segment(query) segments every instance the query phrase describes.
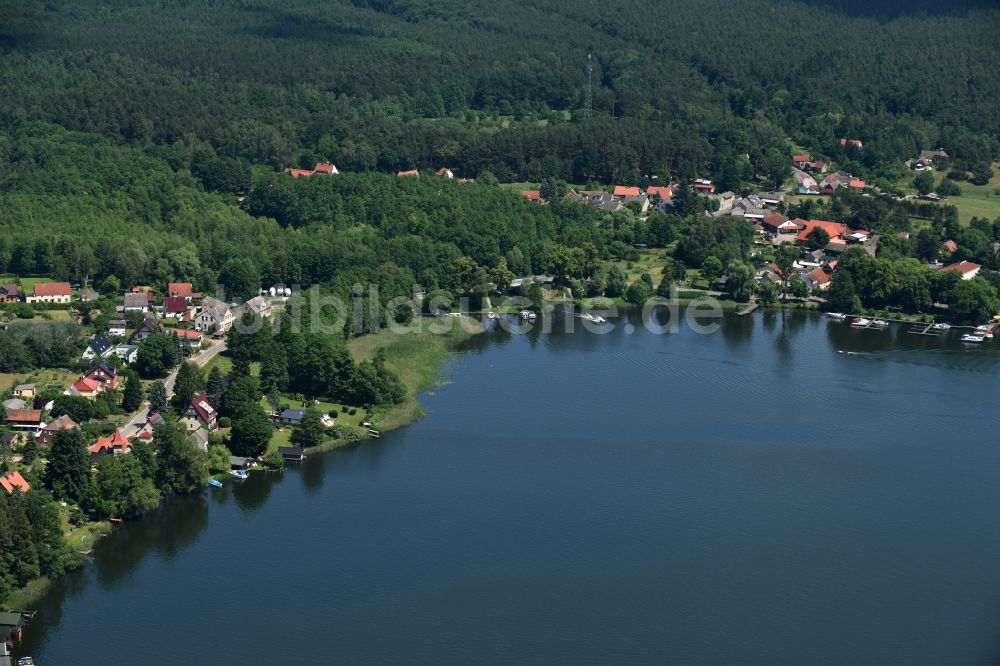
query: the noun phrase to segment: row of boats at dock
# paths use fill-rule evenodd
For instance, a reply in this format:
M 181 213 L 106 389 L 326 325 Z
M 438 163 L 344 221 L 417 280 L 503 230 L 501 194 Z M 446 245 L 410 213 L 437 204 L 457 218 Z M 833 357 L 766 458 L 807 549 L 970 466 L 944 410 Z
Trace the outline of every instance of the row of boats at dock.
M 842 313 L 831 312 L 826 315 L 836 321 L 849 321 L 851 327 L 857 329 L 876 330 L 883 331 L 887 329 L 889 325 L 887 321 L 879 319 L 873 319 L 857 316 L 851 317 Z M 978 325 L 973 331 L 961 335 L 960 342 L 968 344 L 980 344 L 992 340 L 994 336 L 992 324 Z M 933 331 L 937 334 L 947 332 L 952 326 L 946 323 L 936 323 L 928 326 L 926 330 Z

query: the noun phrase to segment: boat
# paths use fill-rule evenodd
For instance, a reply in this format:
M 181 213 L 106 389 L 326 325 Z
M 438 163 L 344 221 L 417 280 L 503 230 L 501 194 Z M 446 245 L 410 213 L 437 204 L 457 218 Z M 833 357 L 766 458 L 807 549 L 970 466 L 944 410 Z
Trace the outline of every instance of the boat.
M 218 488 L 220 488 L 224 485 L 218 479 L 210 478 L 207 482 L 212 486 Z
M 607 323 L 606 319 L 599 315 L 593 315 L 591 320 L 595 323 L 600 324 Z
M 853 327 L 857 327 L 862 328 L 867 327 L 871 324 L 871 320 L 865 318 L 859 317 L 855 317 L 850 324 Z
M 244 480 L 248 478 L 248 471 L 241 469 L 234 469 L 236 470 L 231 470 L 231 474 L 236 478 L 240 480 Z
M 495 312 L 491 311 L 487 314 L 488 319 L 493 320 L 497 319 L 497 315 Z
M 993 333 L 991 327 L 987 325 L 981 325 L 976 327 L 975 334 L 983 337 L 987 340 L 993 340 Z
M 17 666 L 33 666 L 36 664 L 31 657 L 23 657 L 17 660 Z
M 871 325 L 876 328 L 880 330 L 885 330 L 889 326 L 888 322 L 881 320 L 874 320 Z
M 985 340 L 985 336 L 974 333 L 968 333 L 961 336 L 961 342 L 969 344 L 982 344 Z
M 836 321 L 843 321 L 848 317 L 845 314 L 836 312 L 830 312 L 826 314 L 830 318 Z
M 846 350 L 839 349 L 841 350 L 837 350 L 839 354 L 848 356 L 859 355 L 859 354 L 860 353 Z
M 945 331 L 950 329 L 950 325 L 946 323 L 937 323 L 932 326 L 933 330 L 941 331 Z

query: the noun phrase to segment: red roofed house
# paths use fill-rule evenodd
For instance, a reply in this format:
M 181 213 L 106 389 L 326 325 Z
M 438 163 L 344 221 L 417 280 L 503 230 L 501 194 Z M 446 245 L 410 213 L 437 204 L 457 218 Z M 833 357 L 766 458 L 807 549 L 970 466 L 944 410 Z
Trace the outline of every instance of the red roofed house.
M 805 169 L 811 164 L 813 159 L 811 155 L 807 154 L 793 154 L 792 157 L 792 161 L 795 166 L 800 169 Z
M 437 171 L 435 175 L 439 177 L 445 177 L 449 179 L 454 179 L 454 174 L 448 167 L 443 167 Z
M 943 272 L 952 271 L 960 272 L 962 280 L 970 280 L 977 276 L 981 269 L 981 265 L 967 261 L 960 262 L 946 265 L 939 270 Z
M 95 380 L 84 377 L 75 381 L 71 386 L 71 391 L 79 396 L 90 399 L 94 399 L 103 389 L 101 383 Z
M 285 168 L 283 173 L 290 174 L 293 178 L 306 177 L 313 175 L 313 171 L 305 169 L 289 168 Z
M 189 431 L 193 431 L 203 426 L 210 430 L 216 430 L 218 414 L 204 393 L 200 393 L 195 396 L 192 401 L 179 420 L 182 423 L 186 426 Z
M 65 429 L 70 430 L 79 428 L 79 425 L 75 423 L 70 416 L 64 414 L 46 425 L 36 438 L 36 442 L 43 444 L 47 444 L 51 442 L 57 431 Z
M 86 374 L 85 378 L 96 382 L 100 385 L 102 389 L 106 388 L 115 389 L 118 387 L 118 368 L 106 361 L 101 361 L 94 365 Z
M 183 296 L 169 296 L 164 298 L 163 305 L 163 317 L 168 318 L 181 319 L 187 316 L 191 316 L 194 307 L 190 305 L 188 300 Z
M 861 149 L 863 148 L 863 144 L 861 140 L 857 139 L 852 139 L 840 138 L 839 143 L 841 146 L 845 146 L 849 145 Z
M 710 180 L 700 179 L 695 179 L 692 184 L 692 188 L 699 191 L 714 192 L 715 190 L 715 186 Z
M 829 289 L 831 283 L 832 277 L 823 267 L 817 267 L 807 273 L 805 277 L 807 283 L 811 289 L 823 291 Z
M 30 490 L 30 485 L 18 471 L 10 471 L 0 477 L 0 486 L 5 490 L 8 495 L 12 495 L 17 490 L 23 492 Z
M 131 445 L 128 441 L 122 434 L 120 430 L 116 428 L 112 436 L 101 437 L 91 446 L 88 449 L 91 455 L 92 464 L 105 455 L 117 455 L 129 452 Z
M 540 190 L 522 190 L 518 193 L 522 196 L 532 201 L 540 201 L 541 199 Z
M 174 283 L 168 283 L 166 297 L 182 297 L 187 300 L 201 298 L 202 294 L 193 292 L 192 284 L 189 282 L 178 282 Z
M 415 169 L 413 170 L 406 170 L 397 172 L 397 176 L 402 177 L 419 177 L 419 171 Z
M 652 200 L 657 198 L 661 201 L 670 201 L 672 197 L 672 189 L 668 186 L 651 186 L 646 188 L 646 193 Z
M 639 187 L 625 186 L 619 185 L 614 187 L 613 196 L 619 197 L 634 196 L 639 196 L 641 192 Z
M 863 189 L 867 186 L 864 180 L 858 179 L 852 179 L 848 184 L 850 188 L 857 189 Z
M 33 289 L 33 293 L 26 297 L 27 302 L 31 303 L 35 302 L 52 303 L 70 303 L 71 297 L 71 290 L 68 282 L 54 282 L 44 283 L 40 282 L 35 284 Z
M 942 245 L 942 249 L 947 251 L 950 253 L 954 253 L 958 248 L 957 243 L 952 240 L 946 240 Z
M 828 168 L 827 162 L 820 160 L 815 160 L 809 164 L 809 169 L 815 172 L 820 173 L 825 173 Z
M 187 341 L 192 347 L 199 347 L 203 339 L 203 333 L 200 331 L 188 329 L 165 329 L 165 333 L 169 336 L 176 336 L 183 340 Z
M 42 425 L 41 410 L 27 409 L 7 409 L 5 419 L 14 429 L 27 430 L 37 430 Z
M 842 223 L 818 220 L 808 220 L 797 236 L 796 240 L 797 244 L 804 245 L 809 245 L 809 235 L 814 229 L 819 228 L 823 229 L 829 236 L 831 241 L 839 240 L 844 241 L 843 237 L 847 230 L 847 226 Z
M 331 163 L 324 163 L 320 162 L 315 165 L 313 172 L 313 174 L 326 175 L 332 175 L 339 174 L 339 172 L 335 166 Z

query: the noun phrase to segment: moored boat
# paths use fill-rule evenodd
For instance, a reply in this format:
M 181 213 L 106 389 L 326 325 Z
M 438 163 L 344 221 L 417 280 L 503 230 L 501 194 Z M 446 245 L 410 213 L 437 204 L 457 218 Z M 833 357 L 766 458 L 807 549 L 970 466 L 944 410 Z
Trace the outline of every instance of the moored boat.
M 231 474 L 236 478 L 240 480 L 244 480 L 248 478 L 248 471 L 241 469 L 234 469 L 236 470 L 231 470 Z
M 843 321 L 848 317 L 845 314 L 837 312 L 830 312 L 826 315 L 831 319 L 838 321 Z
M 961 335 L 961 342 L 969 344 L 982 344 L 985 340 L 985 336 L 979 334 L 973 333 L 969 333 Z
M 871 320 L 861 317 L 856 317 L 849 323 L 853 327 L 858 327 L 860 328 L 869 326 Z
M 224 485 L 219 480 L 212 478 L 208 479 L 208 483 L 212 486 L 218 488 L 220 488 Z

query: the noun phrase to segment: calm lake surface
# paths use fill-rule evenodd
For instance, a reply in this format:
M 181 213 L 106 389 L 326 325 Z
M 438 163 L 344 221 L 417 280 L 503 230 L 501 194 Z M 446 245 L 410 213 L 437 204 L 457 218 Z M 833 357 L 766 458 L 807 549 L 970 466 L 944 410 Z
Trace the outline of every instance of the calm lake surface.
M 788 312 L 729 317 L 717 334 L 626 332 L 622 318 L 609 335 L 562 331 L 516 336 L 497 331 L 475 337 L 446 368 L 447 385 L 425 395 L 426 419 L 357 449 L 313 456 L 299 467 L 174 501 L 146 519 L 125 525 L 97 546 L 92 564 L 64 581 L 40 606 L 24 647 L 41 664 L 571 663 L 972 665 L 1000 663 L 1000 445 L 997 410 L 1000 348 L 963 349 L 953 331 L 946 339 L 923 338 L 896 326 L 887 332 L 857 331 L 815 315 Z

